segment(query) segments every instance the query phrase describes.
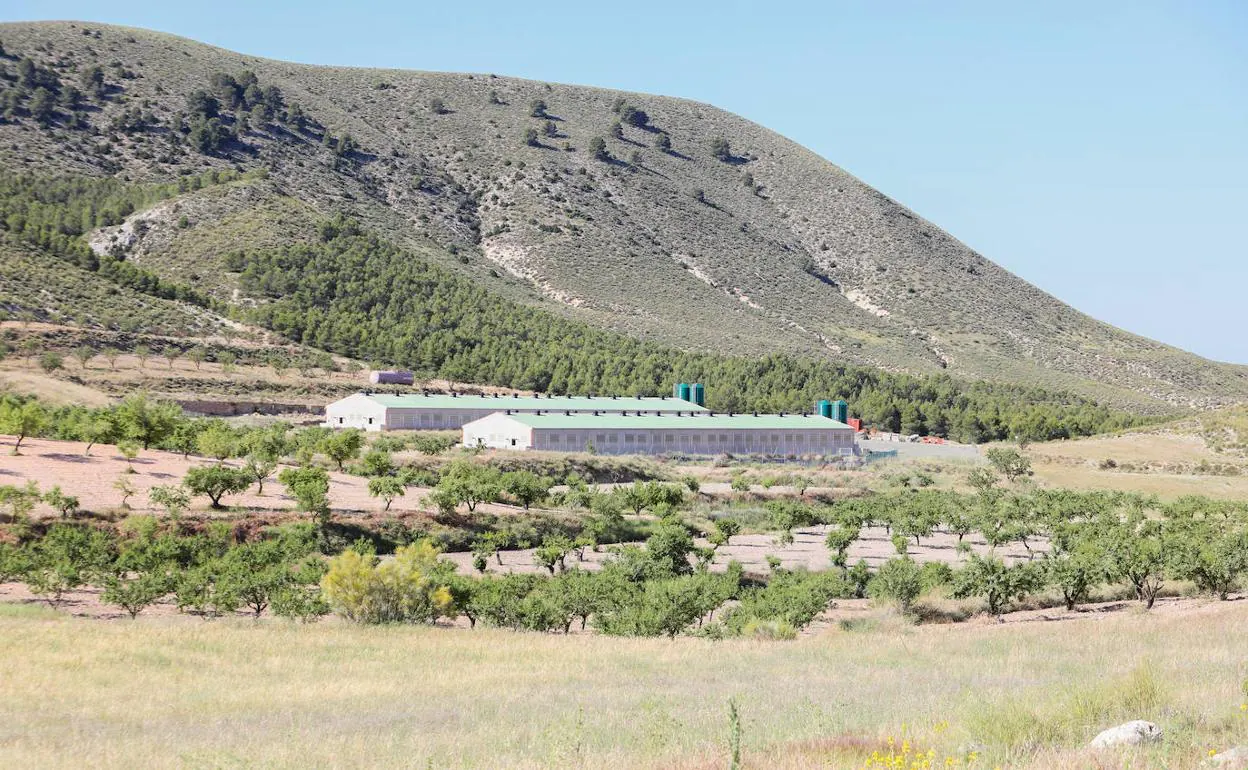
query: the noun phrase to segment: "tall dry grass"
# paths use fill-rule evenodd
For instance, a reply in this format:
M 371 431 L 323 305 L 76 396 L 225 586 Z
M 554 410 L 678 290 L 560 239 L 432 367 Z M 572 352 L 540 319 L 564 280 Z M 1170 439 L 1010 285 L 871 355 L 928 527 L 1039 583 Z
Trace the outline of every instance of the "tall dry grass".
M 1084 768 L 1098 763 L 1078 749 L 1102 728 L 1133 718 L 1153 718 L 1167 731 L 1163 744 L 1131 755 L 1131 767 L 1195 767 L 1209 750 L 1248 741 L 1241 683 L 1248 675 L 1248 607 L 1224 602 L 1185 615 L 1145 614 L 1069 622 L 915 628 L 887 620 L 791 642 L 620 639 L 405 627 L 362 628 L 334 622 L 305 627 L 276 622 L 204 622 L 178 617 L 111 623 L 67 618 L 48 611 L 0 606 L 0 764 L 6 767 L 262 766 L 267 767 L 726 767 L 729 698 L 738 702 L 746 767 L 857 767 L 890 736 L 959 760 L 976 743 L 983 745 L 976 767 Z

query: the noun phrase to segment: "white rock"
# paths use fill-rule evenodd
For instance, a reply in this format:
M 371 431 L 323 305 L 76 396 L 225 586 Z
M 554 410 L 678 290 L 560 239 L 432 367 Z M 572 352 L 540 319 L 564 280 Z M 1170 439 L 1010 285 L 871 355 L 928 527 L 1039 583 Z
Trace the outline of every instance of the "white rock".
M 1124 745 L 1135 745 L 1160 740 L 1162 736 L 1162 731 L 1156 724 L 1142 720 L 1136 720 L 1106 730 L 1095 737 L 1089 745 L 1093 748 L 1103 748 Z
M 1248 767 L 1248 745 L 1232 748 L 1218 754 L 1210 756 L 1205 762 L 1205 766 L 1220 768 L 1224 770 L 1243 770 Z

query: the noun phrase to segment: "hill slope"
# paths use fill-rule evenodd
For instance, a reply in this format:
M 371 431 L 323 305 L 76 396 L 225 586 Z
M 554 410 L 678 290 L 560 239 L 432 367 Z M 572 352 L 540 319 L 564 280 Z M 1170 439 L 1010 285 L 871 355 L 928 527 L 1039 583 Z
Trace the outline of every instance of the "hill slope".
M 691 350 L 737 354 L 800 353 L 909 373 L 931 372 L 1068 390 L 1145 413 L 1248 399 L 1248 368 L 1215 363 L 1097 322 L 1024 282 L 827 161 L 759 125 L 706 105 L 678 99 L 480 75 L 319 67 L 258 59 L 158 33 L 83 23 L 1 24 L 6 111 L 0 130 L 0 169 L 23 173 L 109 175 L 135 182 L 157 182 L 214 169 L 267 169 L 267 179 L 186 192 L 94 237 L 97 251 L 115 253 L 144 269 L 192 283 L 225 304 L 264 302 L 227 270 L 230 250 L 315 241 L 317 219 L 344 211 L 418 257 L 467 276 L 502 299 L 535 305 L 610 330 Z

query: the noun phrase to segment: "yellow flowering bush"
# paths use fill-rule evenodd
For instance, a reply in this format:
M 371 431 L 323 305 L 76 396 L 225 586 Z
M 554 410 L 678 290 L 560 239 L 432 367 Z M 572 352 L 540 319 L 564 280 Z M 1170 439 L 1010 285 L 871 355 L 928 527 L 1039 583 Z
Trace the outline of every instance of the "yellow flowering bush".
M 383 561 L 350 548 L 332 559 L 321 584 L 324 597 L 335 612 L 350 620 L 361 623 L 418 622 L 432 622 L 444 614 L 451 605 L 452 597 L 443 579 L 448 570 L 437 560 L 438 551 L 428 540 L 397 549 L 393 558 Z
M 978 752 L 972 751 L 963 756 L 939 755 L 935 750 L 930 748 L 925 751 L 912 744 L 909 739 L 904 738 L 899 741 L 893 737 L 888 737 L 886 749 L 874 751 L 864 762 L 863 769 L 914 770 L 931 770 L 935 768 L 975 768 L 978 760 Z M 937 732 L 941 732 L 949 726 L 943 722 L 936 726 Z

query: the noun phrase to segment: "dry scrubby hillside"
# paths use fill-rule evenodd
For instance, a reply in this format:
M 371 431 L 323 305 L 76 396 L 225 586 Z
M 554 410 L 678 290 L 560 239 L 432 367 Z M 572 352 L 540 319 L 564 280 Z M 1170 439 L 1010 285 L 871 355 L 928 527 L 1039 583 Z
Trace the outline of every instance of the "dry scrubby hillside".
M 223 266 L 230 248 L 312 239 L 317 218 L 343 210 L 417 254 L 476 278 L 500 294 L 615 330 L 691 349 L 733 353 L 798 352 L 915 373 L 944 370 L 956 376 L 1024 383 L 1074 391 L 1143 412 L 1226 403 L 1248 398 L 1248 368 L 1218 364 L 1101 324 L 1018 279 L 927 222 L 808 150 L 740 117 L 687 100 L 481 75 L 319 67 L 264 60 L 153 32 L 82 23 L 0 25 L 9 71 L 25 56 L 75 84 L 92 64 L 101 66 L 104 84 L 72 128 L 69 113 L 42 126 L 29 117 L 0 121 L 0 168 L 38 173 L 69 172 L 152 182 L 211 168 L 269 169 L 268 180 L 208 188 L 163 203 L 119 229 L 96 236 L 101 249 L 123 249 L 134 263 L 189 281 L 228 301 L 244 301 Z M 304 111 L 303 126 L 263 118 L 226 124 L 236 135 L 208 154 L 167 141 L 193 91 L 208 88 L 209 73 L 248 71 Z

